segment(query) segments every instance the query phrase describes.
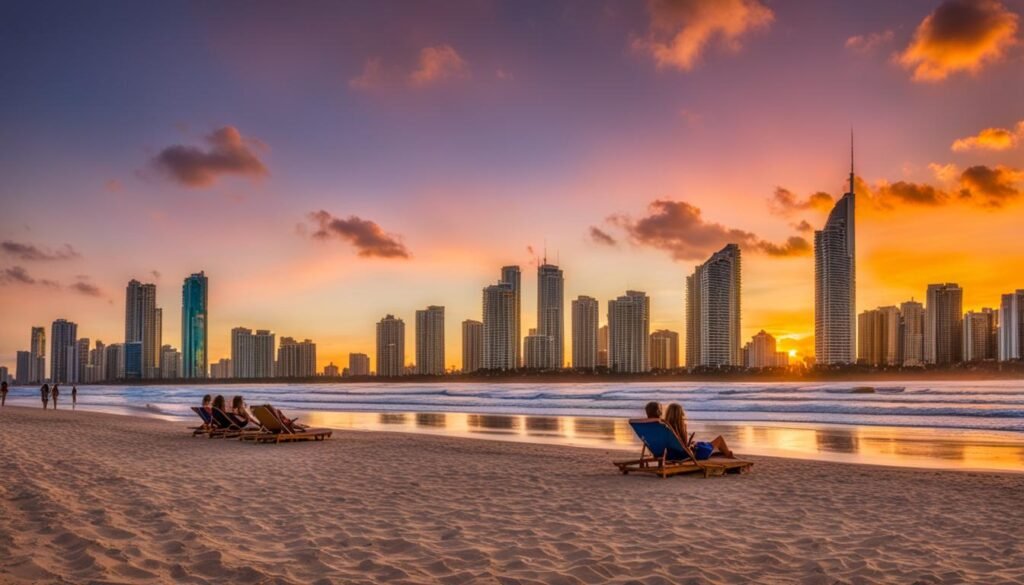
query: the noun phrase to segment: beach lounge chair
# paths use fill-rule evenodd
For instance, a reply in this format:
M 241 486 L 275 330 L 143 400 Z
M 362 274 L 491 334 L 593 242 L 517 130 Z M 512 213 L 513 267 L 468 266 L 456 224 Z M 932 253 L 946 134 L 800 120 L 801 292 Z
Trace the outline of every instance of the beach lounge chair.
M 668 425 L 659 419 L 633 419 L 628 422 L 643 444 L 640 460 L 613 462 L 624 475 L 633 472 L 653 474 L 663 478 L 677 474 L 701 472 L 706 477 L 728 473 L 744 473 L 752 467 L 752 462 L 721 456 L 714 456 L 705 460 L 698 460 L 693 452 Z
M 191 407 L 191 410 L 197 414 L 202 419 L 203 423 L 202 425 L 195 427 L 189 427 L 189 429 L 193 430 L 193 436 L 204 434 L 209 434 L 215 430 L 214 423 L 212 416 L 207 411 L 200 407 Z
M 278 417 L 274 409 L 268 405 L 252 407 L 253 414 L 262 426 L 264 430 L 258 433 L 245 434 L 241 436 L 241 440 L 250 440 L 254 442 L 271 442 L 276 443 L 290 441 L 323 440 L 332 436 L 332 431 L 328 429 L 317 429 L 309 428 L 297 430 L 293 430 L 284 424 Z
M 212 429 L 210 434 L 210 438 L 233 438 L 243 436 L 249 434 L 260 433 L 264 429 L 247 428 L 242 424 L 236 422 L 233 418 L 223 411 L 217 408 L 212 408 Z

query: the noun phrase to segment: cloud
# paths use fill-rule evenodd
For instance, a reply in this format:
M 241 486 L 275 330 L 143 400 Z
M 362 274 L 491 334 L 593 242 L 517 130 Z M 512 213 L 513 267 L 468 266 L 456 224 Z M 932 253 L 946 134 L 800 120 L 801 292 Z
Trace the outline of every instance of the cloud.
M 149 273 L 154 277 L 154 279 L 158 280 L 160 279 L 162 275 L 160 274 L 162 273 L 157 270 L 153 270 Z
M 1024 121 L 1020 121 L 1014 129 L 996 128 L 985 128 L 976 135 L 958 139 L 953 142 L 951 149 L 956 152 L 975 150 L 985 150 L 1002 151 L 1014 148 L 1024 139 Z
M 637 220 L 623 215 L 616 215 L 609 218 L 609 222 L 624 229 L 634 244 L 662 250 L 669 252 L 675 260 L 693 260 L 702 259 L 730 242 L 774 256 L 804 255 L 810 252 L 810 243 L 798 236 L 791 237 L 784 244 L 774 244 L 761 239 L 751 232 L 726 227 L 720 224 L 706 221 L 702 216 L 700 209 L 684 201 L 656 200 L 649 205 L 647 216 Z
M 633 48 L 650 55 L 659 68 L 672 68 L 683 71 L 690 71 L 696 66 L 706 48 L 713 44 L 734 52 L 741 49 L 743 37 L 751 32 L 768 27 L 774 19 L 774 12 L 757 0 L 649 0 L 647 5 L 650 18 L 650 26 L 647 36 L 633 40 Z
M 589 229 L 589 235 L 592 241 L 599 244 L 610 246 L 616 246 L 618 242 L 615 238 L 603 230 L 595 226 L 591 226 Z
M 102 291 L 95 284 L 80 280 L 68 286 L 70 289 L 86 296 L 99 297 L 103 296 Z
M 960 172 L 956 165 L 952 163 L 945 164 L 931 163 L 928 166 L 938 180 L 945 183 L 956 179 Z
M 802 233 L 809 233 L 814 231 L 814 227 L 806 220 L 802 220 L 793 226 L 793 228 Z
M 204 187 L 212 185 L 220 176 L 233 174 L 258 179 L 270 174 L 268 169 L 260 159 L 254 149 L 266 148 L 263 144 L 253 139 L 244 137 L 234 126 L 224 126 L 204 138 L 210 148 L 204 150 L 195 146 L 174 145 L 163 149 L 153 160 L 154 166 L 179 183 L 187 187 Z
M 40 285 L 53 288 L 59 287 L 59 284 L 51 280 L 34 278 L 22 266 L 14 266 L 0 270 L 0 284 L 13 284 Z
M 420 87 L 434 84 L 448 79 L 462 79 L 469 76 L 468 64 L 453 47 L 447 44 L 442 44 L 436 46 L 423 48 L 420 52 L 416 69 L 410 75 L 410 83 L 415 86 Z
M 69 244 L 65 244 L 56 250 L 42 249 L 34 245 L 21 243 L 8 240 L 0 243 L 0 250 L 23 261 L 44 261 L 65 260 L 79 258 L 80 254 L 73 249 Z
M 375 89 L 381 87 L 386 82 L 386 76 L 382 67 L 382 61 L 380 57 L 371 57 L 366 62 L 360 75 L 350 79 L 348 83 L 349 87 L 356 89 L 365 91 Z
M 1002 60 L 1008 47 L 1015 43 L 1019 17 L 1009 10 L 999 0 L 947 0 L 923 20 L 916 30 L 909 46 L 895 58 L 905 68 L 913 70 L 912 80 L 921 82 L 935 82 L 943 80 L 952 74 L 964 71 L 974 73 L 980 70 L 985 64 Z
M 979 204 L 991 207 L 1000 207 L 1011 199 L 1015 199 L 1023 193 L 1017 184 L 1024 182 L 1024 171 L 1011 168 L 1000 165 L 993 168 L 982 165 L 978 165 L 966 168 L 960 176 L 961 190 L 961 197 L 969 198 Z
M 317 224 L 317 229 L 311 234 L 314 239 L 326 240 L 335 237 L 349 242 L 358 249 L 358 256 L 367 257 L 398 258 L 408 258 L 412 255 L 405 246 L 400 237 L 384 232 L 382 228 L 373 221 L 365 220 L 353 215 L 345 219 L 335 217 L 323 210 L 309 213 L 309 219 Z
M 898 181 L 894 183 L 882 182 L 875 186 L 873 195 L 877 203 L 889 207 L 899 203 L 932 206 L 942 205 L 948 198 L 948 194 L 941 190 L 927 184 L 904 181 Z
M 810 210 L 826 211 L 830 210 L 834 203 L 833 197 L 829 194 L 825 192 L 816 192 L 810 195 L 805 199 L 801 199 L 788 189 L 781 187 L 777 187 L 772 197 L 769 201 L 769 206 L 773 213 L 780 215 L 789 215 L 795 212 Z
M 870 33 L 866 35 L 858 35 L 849 37 L 845 43 L 845 47 L 852 51 L 863 54 L 869 53 L 882 46 L 889 44 L 894 39 L 894 33 L 891 29 L 880 32 Z

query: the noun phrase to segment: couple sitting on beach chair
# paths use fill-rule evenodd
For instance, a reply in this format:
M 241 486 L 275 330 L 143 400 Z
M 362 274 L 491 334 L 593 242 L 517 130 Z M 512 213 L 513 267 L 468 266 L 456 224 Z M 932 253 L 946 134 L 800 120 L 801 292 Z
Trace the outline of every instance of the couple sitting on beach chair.
M 215 398 L 205 395 L 201 407 L 191 408 L 205 423 L 193 429 L 193 435 L 205 434 L 212 438 L 238 438 L 260 442 L 277 442 L 303 440 L 322 440 L 331 436 L 332 431 L 325 429 L 313 429 L 285 416 L 281 411 L 268 404 L 251 408 L 251 413 L 241 396 L 234 396 L 230 410 L 226 409 L 224 397 L 219 395 Z
M 640 459 L 614 463 L 624 475 L 632 472 L 651 473 L 663 478 L 680 473 L 703 472 L 704 477 L 729 473 L 741 473 L 749 470 L 753 463 L 736 459 L 723 438 L 719 436 L 710 442 L 693 442 L 693 434 L 688 434 L 685 413 L 679 404 L 671 404 L 662 416 L 661 405 L 656 402 L 649 402 L 645 408 L 647 418 L 629 420 L 630 424 L 643 444 Z

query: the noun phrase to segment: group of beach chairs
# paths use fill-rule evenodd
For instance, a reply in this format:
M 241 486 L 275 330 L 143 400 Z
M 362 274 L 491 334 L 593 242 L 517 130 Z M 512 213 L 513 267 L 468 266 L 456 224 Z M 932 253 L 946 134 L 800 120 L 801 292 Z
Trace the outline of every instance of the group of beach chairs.
M 639 460 L 612 462 L 623 474 L 638 473 L 652 474 L 661 478 L 679 474 L 702 473 L 704 477 L 743 473 L 748 472 L 753 466 L 752 462 L 716 454 L 706 459 L 698 459 L 692 448 L 667 424 L 663 420 L 655 418 L 633 419 L 628 422 L 643 444 Z
M 193 436 L 206 436 L 210 438 L 235 438 L 256 443 L 275 443 L 312 440 L 319 441 L 329 438 L 333 434 L 330 429 L 309 428 L 298 424 L 293 420 L 283 421 L 279 411 L 270 405 L 254 406 L 250 411 L 255 420 L 242 423 L 216 407 L 208 409 L 200 407 L 191 408 L 203 421 L 203 425 L 191 428 Z

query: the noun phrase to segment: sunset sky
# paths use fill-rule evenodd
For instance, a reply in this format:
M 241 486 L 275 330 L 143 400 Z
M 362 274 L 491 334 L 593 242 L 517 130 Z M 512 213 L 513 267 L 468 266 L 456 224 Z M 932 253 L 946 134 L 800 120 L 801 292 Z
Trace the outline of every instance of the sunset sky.
M 348 352 L 374 353 L 374 323 L 389 312 L 407 321 L 407 362 L 413 362 L 414 311 L 434 303 L 446 306 L 447 364 L 461 366 L 460 322 L 481 317 L 481 288 L 498 280 L 501 265 L 519 263 L 524 270 L 523 331 L 536 321 L 536 258 L 544 252 L 565 271 L 566 330 L 570 300 L 583 293 L 605 301 L 633 288 L 650 294 L 654 328 L 683 331 L 684 278 L 711 253 L 732 241 L 743 247 L 743 339 L 763 328 L 780 338 L 783 348 L 813 354 L 813 234 L 846 184 L 851 127 L 856 136 L 858 311 L 922 297 L 929 282 L 959 282 L 967 309 L 998 305 L 999 295 L 1024 286 L 1024 0 L 862 2 L 747 0 L 653 2 L 544 0 L 536 2 L 5 2 L 0 11 L 0 364 L 14 369 L 15 351 L 28 349 L 30 328 L 64 317 L 79 323 L 79 337 L 123 342 L 125 287 L 130 278 L 156 283 L 164 318 L 163 342 L 180 348 L 181 280 L 203 269 L 210 280 L 211 361 L 230 356 L 229 330 L 240 325 L 318 342 L 318 363 L 347 365 Z

